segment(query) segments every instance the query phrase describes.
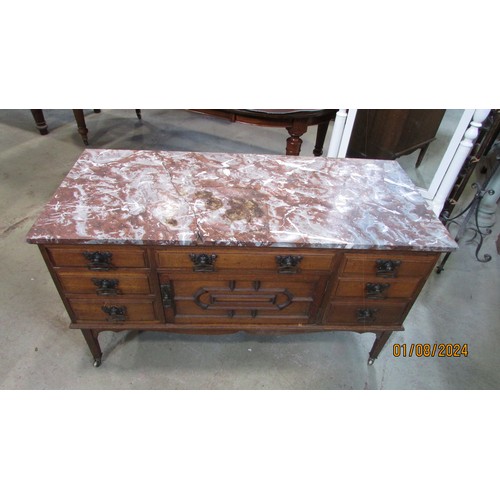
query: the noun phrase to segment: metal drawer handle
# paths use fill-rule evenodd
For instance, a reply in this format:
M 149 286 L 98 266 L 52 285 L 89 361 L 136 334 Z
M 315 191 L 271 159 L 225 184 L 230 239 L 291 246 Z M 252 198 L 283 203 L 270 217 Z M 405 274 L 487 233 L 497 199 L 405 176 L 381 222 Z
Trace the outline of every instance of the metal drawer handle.
M 377 311 L 377 309 L 367 308 L 363 309 L 358 309 L 356 312 L 356 318 L 359 323 L 371 323 L 375 321 L 376 319 L 375 314 Z
M 127 320 L 127 310 L 126 306 L 103 306 L 102 311 L 110 317 L 106 319 L 111 322 L 122 322 Z
M 190 254 L 189 256 L 191 260 L 194 264 L 193 271 L 198 272 L 211 272 L 215 271 L 215 261 L 217 258 L 216 254 L 207 255 L 209 254 Z
M 388 297 L 386 292 L 391 285 L 387 283 L 366 283 L 365 288 L 365 297 L 371 299 L 385 299 Z
M 397 260 L 388 260 L 378 259 L 375 264 L 376 270 L 376 276 L 380 277 L 393 278 L 397 277 L 398 271 L 401 261 Z
M 300 270 L 298 266 L 303 258 L 302 256 L 284 255 L 286 256 L 276 255 L 276 261 L 278 268 L 278 273 L 283 274 L 297 274 Z
M 170 284 L 166 283 L 167 284 L 162 284 L 160 288 L 161 288 L 162 301 L 164 308 L 168 308 L 173 306 L 173 292 L 172 287 Z
M 120 281 L 116 279 L 104 279 L 92 278 L 92 283 L 97 287 L 96 294 L 100 296 L 114 296 L 120 294 L 121 292 L 117 287 Z
M 97 251 L 93 252 L 84 251 L 83 254 L 84 258 L 89 261 L 88 269 L 97 271 L 101 271 L 113 269 L 115 266 L 111 264 L 112 254 L 111 252 L 101 252 Z

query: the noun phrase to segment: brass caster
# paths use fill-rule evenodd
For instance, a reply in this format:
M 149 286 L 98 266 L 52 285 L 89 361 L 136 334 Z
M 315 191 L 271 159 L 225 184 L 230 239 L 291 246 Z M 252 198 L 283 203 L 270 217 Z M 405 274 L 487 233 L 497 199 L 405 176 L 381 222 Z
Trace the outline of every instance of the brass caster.
M 95 367 L 99 367 L 101 364 L 101 358 L 95 358 L 94 361 L 93 366 Z
M 375 360 L 375 358 L 369 357 L 368 361 L 368 365 L 370 366 L 373 365 L 373 364 Z

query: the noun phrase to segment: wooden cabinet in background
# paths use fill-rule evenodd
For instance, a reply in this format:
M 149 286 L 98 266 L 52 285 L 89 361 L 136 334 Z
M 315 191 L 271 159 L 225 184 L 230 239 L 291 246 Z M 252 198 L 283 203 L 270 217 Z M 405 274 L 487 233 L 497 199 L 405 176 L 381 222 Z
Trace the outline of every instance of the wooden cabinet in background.
M 420 153 L 417 160 L 416 167 L 420 165 L 430 143 L 434 140 L 446 110 L 436 109 L 384 109 L 374 110 L 358 109 L 349 145 L 347 156 L 353 158 L 395 159 L 401 156 L 410 154 L 419 149 Z

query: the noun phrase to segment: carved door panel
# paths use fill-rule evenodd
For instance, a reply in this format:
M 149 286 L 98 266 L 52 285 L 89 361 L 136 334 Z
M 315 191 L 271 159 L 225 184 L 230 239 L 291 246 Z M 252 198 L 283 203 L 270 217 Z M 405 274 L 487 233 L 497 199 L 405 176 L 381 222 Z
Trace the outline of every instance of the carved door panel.
M 167 316 L 173 318 L 175 323 L 193 323 L 197 324 L 232 323 L 236 325 L 243 323 L 260 324 L 306 324 L 315 322 L 322 295 L 326 286 L 326 277 L 314 275 L 300 275 L 300 279 L 293 277 L 283 277 L 267 273 L 256 273 L 252 276 L 226 276 L 208 277 L 204 279 L 190 273 L 178 273 L 170 274 L 162 273 L 159 280 L 163 291 L 168 288 L 168 298 L 163 300 Z

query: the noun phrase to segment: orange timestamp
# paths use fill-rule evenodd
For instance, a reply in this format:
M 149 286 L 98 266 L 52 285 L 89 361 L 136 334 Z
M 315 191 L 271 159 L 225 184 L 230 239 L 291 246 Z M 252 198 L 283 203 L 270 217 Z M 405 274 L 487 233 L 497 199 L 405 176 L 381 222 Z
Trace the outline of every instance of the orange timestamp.
M 445 358 L 468 357 L 468 344 L 437 343 L 431 344 L 426 343 L 424 344 L 417 343 L 415 344 L 393 344 L 393 357 L 436 357 L 440 358 L 447 357 Z

